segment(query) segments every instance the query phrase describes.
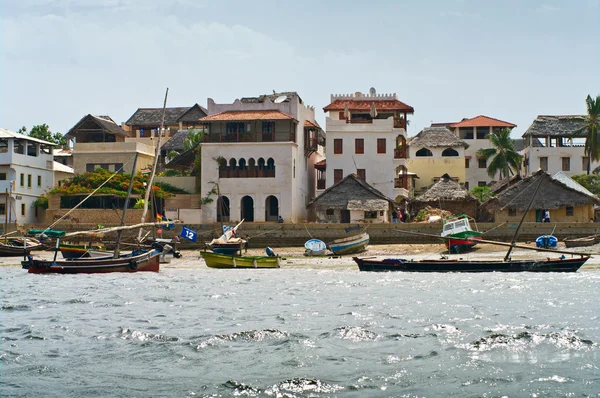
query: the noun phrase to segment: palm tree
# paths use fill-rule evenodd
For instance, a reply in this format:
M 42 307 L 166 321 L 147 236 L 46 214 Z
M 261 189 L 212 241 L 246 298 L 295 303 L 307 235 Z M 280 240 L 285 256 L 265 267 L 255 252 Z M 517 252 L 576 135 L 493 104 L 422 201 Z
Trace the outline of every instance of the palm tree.
M 587 117 L 585 131 L 586 131 L 585 152 L 588 160 L 587 163 L 587 174 L 590 175 L 591 166 L 591 162 L 600 160 L 600 95 L 593 99 L 589 94 L 586 99 L 587 113 Z
M 477 155 L 485 159 L 493 158 L 489 164 L 487 170 L 489 176 L 493 178 L 499 171 L 501 180 L 509 177 L 509 175 L 517 173 L 520 168 L 522 157 L 515 149 L 514 142 L 511 138 L 509 129 L 503 128 L 502 130 L 487 135 L 486 138 L 488 138 L 493 148 L 485 148 L 477 151 Z

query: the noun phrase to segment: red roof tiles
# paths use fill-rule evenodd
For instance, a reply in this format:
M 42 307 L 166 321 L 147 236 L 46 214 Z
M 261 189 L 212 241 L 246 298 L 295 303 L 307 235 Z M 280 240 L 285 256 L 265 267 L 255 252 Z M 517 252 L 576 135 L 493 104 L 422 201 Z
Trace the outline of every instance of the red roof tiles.
M 348 104 L 348 109 L 351 111 L 371 111 L 371 104 L 374 103 L 377 111 L 399 111 L 414 114 L 414 108 L 398 100 L 344 100 L 338 99 L 322 109 L 326 112 L 331 111 L 344 111 L 346 104 Z
M 513 128 L 517 126 L 514 124 L 497 119 L 488 117 L 483 115 L 480 115 L 473 118 L 460 121 L 449 126 L 453 128 L 459 127 L 502 127 Z
M 309 121 L 310 120 L 305 120 L 304 125 L 304 127 L 308 127 L 319 128 L 320 130 L 320 125 L 319 127 L 318 123 Z
M 201 122 L 224 121 L 240 121 L 263 120 L 296 120 L 292 116 L 277 110 L 257 110 L 255 111 L 227 111 L 204 117 L 198 120 Z

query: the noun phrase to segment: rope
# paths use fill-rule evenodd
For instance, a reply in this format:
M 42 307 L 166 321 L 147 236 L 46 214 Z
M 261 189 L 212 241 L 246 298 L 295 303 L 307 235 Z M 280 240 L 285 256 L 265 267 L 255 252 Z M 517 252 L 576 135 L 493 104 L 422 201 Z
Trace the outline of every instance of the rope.
M 303 224 L 304 227 L 308 234 L 311 239 L 313 239 L 313 237 L 308 230 L 306 226 L 306 224 Z
M 61 221 L 82 204 L 90 197 L 93 195 L 108 182 L 121 171 L 122 171 L 124 166 L 130 162 L 135 158 L 135 154 L 132 158 L 125 163 L 116 171 L 104 182 L 97 188 L 85 198 L 81 201 L 74 207 L 56 221 L 46 228 L 40 235 L 49 230 Z M 136 171 L 132 170 L 132 174 Z

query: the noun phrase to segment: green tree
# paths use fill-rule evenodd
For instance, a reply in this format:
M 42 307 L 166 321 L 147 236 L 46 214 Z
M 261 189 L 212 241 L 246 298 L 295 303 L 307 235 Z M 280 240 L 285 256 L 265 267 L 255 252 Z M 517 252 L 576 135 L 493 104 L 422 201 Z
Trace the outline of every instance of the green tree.
M 600 94 L 595 99 L 588 95 L 586 99 L 587 115 L 586 125 L 585 129 L 586 133 L 585 149 L 585 153 L 587 157 L 587 174 L 590 175 L 591 166 L 591 162 L 600 160 Z
M 571 178 L 594 194 L 600 197 L 600 175 L 594 174 L 582 174 L 578 175 L 573 175 Z
M 32 127 L 28 134 L 31 137 L 50 142 L 57 144 L 64 149 L 67 145 L 67 141 L 61 133 L 52 133 L 48 125 L 44 123 L 45 124 L 40 125 L 36 125 Z M 27 129 L 24 125 L 18 132 L 25 134 Z
M 194 129 L 189 131 L 185 138 L 184 143 L 184 151 L 186 151 L 195 147 L 201 143 L 203 139 L 204 135 L 204 131 L 202 130 L 198 130 Z
M 488 175 L 493 178 L 499 171 L 501 179 L 507 178 L 511 175 L 517 174 L 520 167 L 522 156 L 515 150 L 514 141 L 510 138 L 510 129 L 504 128 L 502 130 L 487 135 L 486 138 L 488 138 L 493 148 L 483 148 L 478 151 L 477 155 L 487 160 L 492 159 L 487 168 Z
M 488 186 L 478 186 L 473 188 L 470 192 L 477 198 L 480 203 L 486 202 L 488 200 L 494 197 L 494 195 L 490 187 Z

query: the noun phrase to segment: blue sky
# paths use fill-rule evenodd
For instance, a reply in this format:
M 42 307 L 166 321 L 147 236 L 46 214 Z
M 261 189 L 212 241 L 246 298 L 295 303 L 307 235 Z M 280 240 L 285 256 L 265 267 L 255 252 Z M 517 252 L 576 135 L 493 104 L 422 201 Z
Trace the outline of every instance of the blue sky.
M 206 98 L 229 104 L 237 98 L 281 91 L 297 91 L 306 103 L 317 108 L 317 121 L 324 127 L 323 107 L 328 104 L 330 93 L 366 92 L 374 86 L 379 94 L 396 92 L 400 100 L 416 108 L 407 133 L 412 137 L 432 122 L 454 121 L 483 114 L 518 124 L 512 136 L 520 137 L 538 114 L 584 114 L 586 95 L 600 95 L 600 0 L 542 1 L 493 1 L 477 0 L 399 1 L 306 0 L 302 2 L 283 1 L 129 0 L 0 0 L 0 126 L 16 131 L 19 127 L 47 123 L 53 132 L 66 133 L 84 114 L 109 115 L 118 123 L 125 121 L 139 107 L 161 107 L 165 90 L 169 86 L 168 106 L 206 105 Z

